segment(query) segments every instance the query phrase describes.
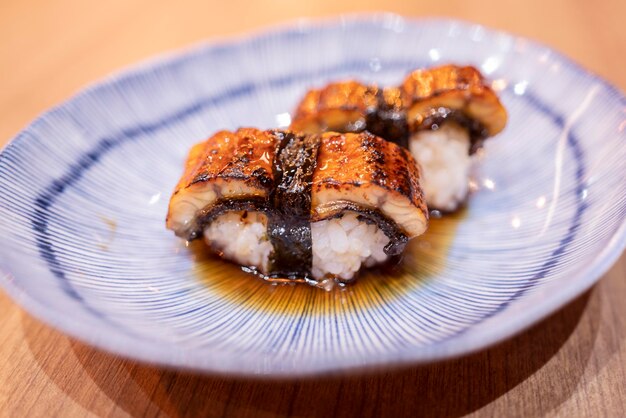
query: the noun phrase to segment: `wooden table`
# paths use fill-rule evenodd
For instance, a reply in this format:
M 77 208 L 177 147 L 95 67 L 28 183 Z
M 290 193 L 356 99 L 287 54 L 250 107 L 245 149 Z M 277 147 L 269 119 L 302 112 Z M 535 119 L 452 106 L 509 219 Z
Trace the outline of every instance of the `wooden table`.
M 481 416 L 626 416 L 626 257 L 622 257 L 595 288 L 520 336 L 478 354 L 439 364 L 357 376 L 342 376 L 290 381 L 264 381 L 200 376 L 143 365 L 104 353 L 67 337 L 32 318 L 0 292 L 0 417 L 77 416 L 268 416 L 459 416 L 470 414 Z M 175 9 L 162 0 L 88 2 L 83 0 L 35 1 L 4 0 L 0 8 L 0 145 L 41 112 L 103 75 L 151 55 L 209 38 L 236 34 L 300 16 L 324 16 L 347 12 L 384 9 L 412 16 L 443 15 L 464 18 L 540 40 L 560 50 L 624 90 L 626 86 L 626 33 L 623 22 L 626 6 L 624 0 L 593 2 L 529 0 L 518 2 L 465 0 L 438 2 L 387 1 L 379 3 L 329 0 L 308 2 L 270 0 L 258 9 L 241 0 L 218 1 L 178 1 Z

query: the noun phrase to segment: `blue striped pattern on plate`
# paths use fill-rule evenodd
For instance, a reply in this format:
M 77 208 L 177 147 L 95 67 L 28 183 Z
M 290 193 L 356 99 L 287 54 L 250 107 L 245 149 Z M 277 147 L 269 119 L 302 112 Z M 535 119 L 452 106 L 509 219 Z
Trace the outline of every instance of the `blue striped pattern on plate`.
M 16 300 L 39 318 L 74 336 L 105 349 L 137 359 L 213 372 L 284 375 L 306 374 L 397 363 L 430 361 L 470 352 L 505 338 L 543 317 L 592 285 L 623 251 L 626 239 L 626 100 L 619 91 L 543 45 L 473 24 L 444 20 L 411 21 L 394 15 L 374 15 L 295 25 L 234 42 L 204 46 L 145 65 L 100 83 L 40 117 L 12 141 L 0 156 L 0 230 L 2 285 Z M 217 130 L 245 126 L 272 127 L 288 125 L 289 113 L 305 90 L 332 80 L 356 77 L 366 82 L 397 83 L 413 68 L 448 62 L 477 65 L 490 79 L 510 112 L 510 122 L 504 133 L 489 141 L 476 166 L 468 210 L 456 216 L 433 221 L 427 234 L 409 246 L 401 273 L 368 272 L 354 287 L 328 293 L 310 287 L 272 285 L 241 273 L 235 266 L 208 258 L 197 243 L 187 247 L 163 227 L 167 202 L 190 146 Z

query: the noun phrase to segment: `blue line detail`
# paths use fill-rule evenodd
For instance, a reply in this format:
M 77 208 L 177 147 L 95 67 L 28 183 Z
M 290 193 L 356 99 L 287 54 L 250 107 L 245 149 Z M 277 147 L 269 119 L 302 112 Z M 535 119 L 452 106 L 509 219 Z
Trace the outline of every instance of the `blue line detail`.
M 75 164 L 71 165 L 67 174 L 52 182 L 35 200 L 35 210 L 32 224 L 40 254 L 47 263 L 52 274 L 60 279 L 62 288 L 69 297 L 82 303 L 89 312 L 100 319 L 110 323 L 114 323 L 112 319 L 106 317 L 103 313 L 92 307 L 86 301 L 74 288 L 64 273 L 62 265 L 57 258 L 51 241 L 47 234 L 51 207 L 59 196 L 72 186 L 107 153 L 117 147 L 142 135 L 148 135 L 197 113 L 207 108 L 249 95 L 262 88 L 281 88 L 300 80 L 310 78 L 314 73 L 302 72 L 273 79 L 262 85 L 247 83 L 228 89 L 221 93 L 197 102 L 153 123 L 140 125 L 122 130 L 119 134 L 101 139 L 94 149 L 84 154 Z M 499 313 L 531 289 L 555 267 L 558 261 L 557 257 L 562 254 L 572 242 L 580 226 L 583 213 L 587 207 L 580 199 L 570 227 L 558 247 L 535 275 L 528 279 L 527 283 L 513 295 L 494 310 L 475 322 L 480 322 Z M 577 165 L 575 176 L 577 184 L 576 191 L 579 196 L 584 188 L 583 182 L 585 170 L 583 162 L 583 153 L 576 137 L 570 133 L 567 144 L 572 150 Z M 522 97 L 526 99 L 532 107 L 551 118 L 554 124 L 563 129 L 564 119 L 527 91 Z M 352 61 L 326 69 L 325 73 L 357 71 L 369 69 L 369 61 Z M 420 64 L 410 61 L 393 61 L 385 63 L 385 70 L 411 68 Z M 468 327 L 451 335 L 438 343 L 465 333 Z M 116 327 L 130 335 L 133 335 L 120 324 L 115 323 Z

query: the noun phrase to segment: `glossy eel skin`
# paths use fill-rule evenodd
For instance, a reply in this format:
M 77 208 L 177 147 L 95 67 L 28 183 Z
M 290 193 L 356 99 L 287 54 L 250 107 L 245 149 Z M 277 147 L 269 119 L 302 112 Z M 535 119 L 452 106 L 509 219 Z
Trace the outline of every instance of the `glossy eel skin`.
M 340 218 L 347 212 L 356 213 L 360 222 L 376 225 L 389 239 L 383 250 L 389 257 L 401 254 L 409 239 L 422 234 L 427 228 L 428 214 L 420 184 L 420 171 L 409 152 L 403 148 L 369 133 L 344 133 L 302 134 L 288 131 L 242 128 L 234 132 L 221 131 L 191 149 L 182 175 L 171 198 L 166 223 L 168 228 L 184 239 L 191 240 L 202 237 L 204 229 L 222 215 L 229 212 L 263 214 L 266 230 L 262 240 L 269 240 L 272 249 L 267 266 L 259 265 L 243 266 L 254 269 L 266 276 L 296 278 L 310 275 L 312 259 L 311 223 Z
M 290 129 L 308 133 L 317 133 L 329 130 L 341 132 L 361 132 L 365 130 L 407 148 L 410 134 L 422 130 L 436 129 L 446 122 L 454 122 L 468 130 L 471 142 L 470 152 L 474 153 L 481 147 L 484 140 L 499 133 L 506 125 L 507 113 L 494 92 L 477 69 L 471 66 L 446 65 L 441 67 L 415 70 L 408 75 L 399 87 L 382 88 L 372 85 L 365 85 L 353 80 L 331 83 L 320 89 L 312 89 L 306 94 L 297 106 Z
M 469 66 L 446 65 L 441 67 L 415 70 L 408 75 L 400 86 L 382 88 L 372 85 L 365 85 L 353 80 L 333 82 L 320 89 L 309 90 L 296 108 L 290 129 L 308 133 L 318 133 L 330 130 L 341 132 L 361 132 L 368 131 L 410 150 L 413 156 L 422 168 L 422 185 L 429 208 L 445 212 L 455 211 L 465 204 L 469 190 L 469 178 L 474 154 L 481 149 L 486 139 L 499 133 L 506 125 L 507 113 L 496 95 L 476 68 Z

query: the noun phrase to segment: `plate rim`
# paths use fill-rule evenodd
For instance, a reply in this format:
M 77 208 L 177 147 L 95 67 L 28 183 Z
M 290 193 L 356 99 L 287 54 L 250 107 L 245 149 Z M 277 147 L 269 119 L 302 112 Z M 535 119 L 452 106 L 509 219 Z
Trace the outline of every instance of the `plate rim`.
M 414 348 L 394 351 L 393 356 L 379 356 L 363 364 L 352 362 L 344 365 L 333 363 L 327 365 L 316 363 L 314 367 L 305 369 L 289 368 L 274 368 L 270 372 L 248 366 L 238 368 L 223 367 L 217 367 L 220 361 L 199 364 L 185 361 L 185 349 L 173 355 L 162 350 L 153 350 L 143 343 L 141 350 L 127 351 L 115 340 L 99 337 L 80 321 L 70 320 L 64 315 L 59 315 L 57 310 L 49 308 L 12 283 L 10 270 L 3 257 L 0 257 L 1 286 L 20 307 L 43 322 L 72 337 L 108 352 L 138 361 L 162 366 L 215 374 L 246 376 L 257 375 L 281 377 L 300 377 L 351 370 L 363 370 L 433 362 L 469 354 L 484 349 L 521 332 L 562 307 L 596 283 L 612 266 L 622 254 L 626 246 L 626 219 L 625 217 L 605 248 L 594 257 L 591 264 L 572 277 L 571 284 L 563 291 L 546 294 L 544 301 L 526 312 L 513 327 L 502 324 L 490 328 L 481 334 L 480 339 L 473 344 L 461 346 L 455 343 L 462 335 L 451 337 L 440 343 L 421 348 L 417 353 Z M 187 47 L 160 54 L 121 69 L 84 87 L 70 97 L 41 114 L 18 133 L 5 145 L 0 153 L 0 164 L 6 151 L 24 141 L 30 130 L 81 97 L 90 95 L 105 87 L 158 68 L 193 58 L 215 48 L 233 48 L 255 39 L 293 31 L 309 31 L 321 28 L 342 25 L 376 24 L 381 26 L 385 19 L 392 19 L 407 25 L 423 25 L 427 23 L 438 25 L 458 24 L 466 30 L 472 27 L 481 27 L 489 37 L 500 36 L 524 40 L 532 47 L 549 51 L 553 57 L 605 87 L 613 94 L 626 101 L 626 97 L 619 88 L 560 52 L 542 43 L 529 38 L 462 19 L 432 18 L 413 18 L 391 13 L 356 13 L 324 18 L 297 19 L 289 22 L 265 27 L 234 36 L 213 38 L 193 44 Z

